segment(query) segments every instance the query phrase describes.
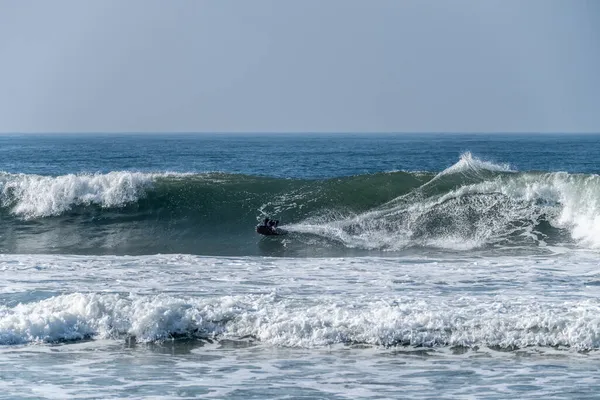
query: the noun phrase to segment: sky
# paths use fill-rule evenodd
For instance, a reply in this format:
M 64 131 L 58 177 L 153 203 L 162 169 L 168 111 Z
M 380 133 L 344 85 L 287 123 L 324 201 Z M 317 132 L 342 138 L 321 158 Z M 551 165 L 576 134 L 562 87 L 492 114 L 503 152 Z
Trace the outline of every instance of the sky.
M 0 132 L 485 132 L 600 132 L 600 1 L 594 0 L 239 0 L 52 0 L 0 0 Z

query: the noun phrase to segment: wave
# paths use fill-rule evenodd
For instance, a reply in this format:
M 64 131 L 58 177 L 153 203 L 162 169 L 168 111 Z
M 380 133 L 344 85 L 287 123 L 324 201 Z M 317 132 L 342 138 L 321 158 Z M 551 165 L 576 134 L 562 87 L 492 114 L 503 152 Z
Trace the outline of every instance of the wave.
M 405 297 L 387 301 L 380 300 L 367 303 L 344 303 L 335 298 L 320 298 L 312 304 L 300 304 L 273 294 L 217 297 L 213 298 L 183 298 L 166 295 L 149 296 L 89 293 L 71 293 L 11 307 L 0 306 L 0 345 L 47 343 L 96 339 L 131 339 L 141 343 L 183 338 L 214 340 L 256 340 L 269 345 L 291 347 L 316 347 L 340 344 L 364 344 L 380 346 L 402 346 L 435 347 L 458 346 L 472 348 L 481 346 L 511 349 L 535 346 L 572 348 L 578 350 L 596 350 L 600 348 L 597 332 L 599 303 L 594 299 L 553 304 L 538 302 L 529 297 L 506 300 L 495 298 L 484 299 L 465 296 L 446 302 L 428 302 L 418 298 Z
M 299 254 L 356 251 L 402 251 L 407 249 L 434 248 L 454 251 L 514 247 L 536 249 L 557 245 L 600 248 L 600 176 L 591 174 L 571 174 L 564 172 L 518 172 L 507 165 L 481 160 L 466 152 L 456 163 L 440 173 L 399 171 L 322 180 L 285 179 L 224 173 L 149 173 L 118 171 L 102 174 L 80 174 L 53 176 L 0 173 L 0 216 L 5 229 L 0 236 L 0 250 L 7 252 L 56 252 L 110 254 L 141 254 L 165 252 L 224 255 Z M 290 234 L 285 238 L 258 243 L 252 227 L 266 216 L 282 220 Z
M 328 180 L 323 182 L 279 179 L 220 173 L 195 174 L 191 173 L 148 173 L 121 171 L 105 174 L 72 174 L 56 177 L 35 175 L 0 173 L 0 202 L 4 211 L 24 219 L 34 219 L 66 214 L 83 206 L 95 206 L 106 209 L 123 209 L 134 204 L 157 208 L 166 206 L 186 204 L 201 207 L 211 206 L 215 203 L 229 201 L 228 197 L 235 197 L 244 194 L 248 196 L 245 200 L 257 198 L 270 199 L 263 206 L 276 203 L 286 208 L 305 207 L 311 202 L 309 197 L 322 196 L 324 201 L 331 197 L 332 205 L 343 201 L 347 194 L 363 191 L 353 199 L 356 206 L 375 204 L 390 193 L 411 189 L 422 182 L 422 178 L 405 172 L 387 173 Z M 294 200 L 307 201 L 301 204 L 292 204 Z
M 166 174 L 147 174 L 132 172 L 112 172 L 107 174 L 90 174 L 76 175 L 72 174 L 55 177 L 33 175 L 0 173 L 0 179 L 1 203 L 4 208 L 8 208 L 12 214 L 28 219 L 60 215 L 79 205 L 86 205 L 97 204 L 104 208 L 121 207 L 138 200 L 145 195 L 145 191 L 151 184 L 154 179 L 160 176 L 170 176 Z
M 468 250 L 494 245 L 498 246 L 564 244 L 569 243 L 592 248 L 600 248 L 600 209 L 598 201 L 600 194 L 600 177 L 595 175 L 531 172 L 520 173 L 511 169 L 508 165 L 499 165 L 474 159 L 470 153 L 465 153 L 459 162 L 438 174 L 416 189 L 368 212 L 360 213 L 344 219 L 318 219 L 305 221 L 295 226 L 298 231 L 316 234 L 335 239 L 349 247 L 398 250 L 412 246 L 435 247 L 456 250 Z

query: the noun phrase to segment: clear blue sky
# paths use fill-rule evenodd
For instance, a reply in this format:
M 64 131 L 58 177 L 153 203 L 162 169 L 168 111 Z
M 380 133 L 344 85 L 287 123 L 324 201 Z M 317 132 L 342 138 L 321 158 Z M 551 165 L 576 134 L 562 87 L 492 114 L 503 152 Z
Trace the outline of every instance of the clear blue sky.
M 301 0 L 234 0 L 156 0 L 34 1 L 0 0 L 0 132 L 170 132 L 174 131 L 229 132 L 290 131 L 349 132 L 446 132 L 600 132 L 600 0 Z

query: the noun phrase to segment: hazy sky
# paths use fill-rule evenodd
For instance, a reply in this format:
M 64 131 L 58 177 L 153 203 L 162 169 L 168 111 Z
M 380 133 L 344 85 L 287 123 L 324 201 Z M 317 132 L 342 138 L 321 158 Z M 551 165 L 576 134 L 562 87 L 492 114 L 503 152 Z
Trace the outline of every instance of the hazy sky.
M 272 0 L 176 0 L 136 0 L 54 1 L 0 0 L 0 132 L 53 132 L 292 131 L 393 132 L 450 131 L 600 132 L 600 1 L 596 0 Z

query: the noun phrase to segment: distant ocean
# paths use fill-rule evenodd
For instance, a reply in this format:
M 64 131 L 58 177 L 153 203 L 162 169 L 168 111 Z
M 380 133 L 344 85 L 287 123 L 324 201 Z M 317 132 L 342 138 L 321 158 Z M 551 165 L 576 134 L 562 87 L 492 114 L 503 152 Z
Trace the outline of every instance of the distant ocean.
M 0 398 L 320 398 L 327 399 L 434 398 L 598 398 L 600 384 L 600 134 L 173 134 L 153 135 L 0 135 Z M 266 217 L 280 220 L 288 235 L 266 238 L 255 233 L 255 226 Z

